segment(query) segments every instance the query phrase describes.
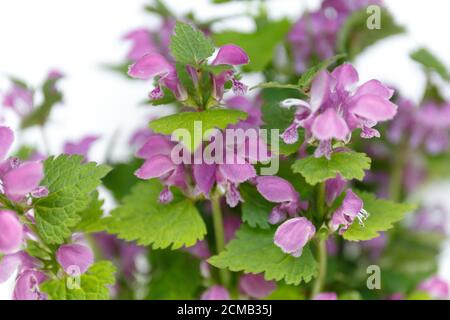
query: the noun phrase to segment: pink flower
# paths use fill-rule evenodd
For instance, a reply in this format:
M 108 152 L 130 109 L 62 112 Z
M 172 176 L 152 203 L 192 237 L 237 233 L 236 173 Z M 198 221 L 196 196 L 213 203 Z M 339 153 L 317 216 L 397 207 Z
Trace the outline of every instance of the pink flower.
M 14 212 L 6 210 L 0 210 L 0 254 L 9 254 L 17 252 L 22 244 L 24 236 L 23 227 L 19 220 L 17 216 Z
M 123 38 L 123 39 L 131 42 L 131 47 L 127 55 L 127 59 L 134 62 L 141 58 L 146 54 L 158 51 L 151 34 L 150 31 L 144 28 L 138 28 L 140 29 L 133 30 L 127 33 Z
M 312 299 L 315 300 L 338 300 L 337 295 L 336 293 L 332 292 L 323 292 L 318 294 Z
M 230 295 L 228 291 L 224 287 L 217 285 L 215 285 L 211 287 L 201 295 L 201 300 L 230 300 Z
M 275 224 L 279 223 L 287 218 L 287 216 L 291 217 L 295 217 L 300 210 L 306 210 L 308 207 L 308 202 L 300 202 L 300 196 L 291 184 L 287 180 L 274 176 L 261 176 L 256 178 L 256 186 L 259 193 L 267 200 L 274 203 L 279 203 L 279 205 L 275 206 L 270 214 L 269 221 L 271 224 Z
M 3 104 L 4 106 L 12 109 L 18 116 L 22 117 L 29 113 L 33 109 L 34 101 L 34 93 L 32 90 L 14 83 L 9 91 L 7 91 L 3 97 Z
M 67 273 L 71 275 L 79 275 L 85 273 L 94 262 L 94 257 L 93 253 L 91 249 L 83 245 L 77 244 L 68 244 L 60 246 L 56 253 L 56 259 L 63 269 Z
M 13 300 L 46 300 L 46 295 L 39 290 L 39 285 L 47 279 L 47 276 L 43 273 L 39 271 L 35 270 L 27 270 L 18 275 L 13 293 Z
M 331 228 L 335 231 L 339 229 L 339 233 L 342 235 L 349 227 L 353 222 L 356 217 L 361 225 L 363 222 L 370 215 L 363 208 L 363 201 L 350 189 L 348 189 L 345 197 L 341 205 L 334 213 L 331 220 Z
M 297 128 L 301 127 L 305 128 L 305 136 L 307 142 L 319 141 L 319 146 L 314 154 L 318 157 L 325 155 L 329 159 L 332 151 L 332 141 L 337 140 L 346 143 L 350 141 L 352 130 L 361 129 L 361 137 L 366 138 L 379 137 L 379 132 L 373 128 L 378 122 L 392 119 L 396 114 L 398 107 L 389 101 L 394 91 L 376 80 L 371 80 L 358 87 L 356 85 L 359 79 L 357 71 L 349 64 L 343 64 L 334 70 L 331 74 L 324 70 L 318 73 L 312 82 L 309 102 L 296 99 L 284 100 L 283 105 L 288 107 L 293 106 L 297 107 L 294 122 L 281 136 L 286 143 L 294 143 L 298 140 Z
M 439 299 L 448 299 L 449 297 L 449 284 L 444 280 L 436 276 L 428 279 L 419 284 L 418 289 L 427 292 L 432 298 Z
M 295 257 L 300 257 L 302 253 L 304 246 L 314 237 L 316 229 L 314 225 L 307 219 L 303 217 L 299 217 L 288 220 L 278 227 L 275 234 L 274 238 L 274 242 L 282 251 Z
M 93 143 L 99 139 L 99 137 L 97 136 L 87 136 L 76 142 L 66 142 L 64 146 L 64 151 L 62 151 L 66 154 L 73 155 L 82 155 L 85 159 L 87 162 L 88 158 L 88 153 Z
M 276 288 L 276 281 L 269 281 L 265 280 L 263 274 L 245 274 L 240 277 L 239 282 L 239 288 L 242 293 L 252 298 L 258 299 L 262 299 L 270 295 Z

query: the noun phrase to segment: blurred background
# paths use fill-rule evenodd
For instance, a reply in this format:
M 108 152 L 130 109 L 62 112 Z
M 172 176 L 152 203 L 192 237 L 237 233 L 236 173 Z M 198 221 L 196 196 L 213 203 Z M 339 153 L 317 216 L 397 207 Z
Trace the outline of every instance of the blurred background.
M 90 155 L 91 160 L 102 162 L 109 144 L 113 138 L 116 144 L 112 156 L 118 160 L 130 154 L 128 139 L 136 127 L 144 126 L 148 120 L 149 108 L 141 105 L 151 83 L 128 80 L 106 69 L 105 65 L 119 63 L 130 47 L 120 37 L 133 28 L 158 26 L 158 19 L 143 12 L 144 5 L 150 0 L 109 1 L 105 0 L 86 1 L 34 0 L 1 0 L 0 7 L 0 93 L 9 87 L 8 76 L 13 75 L 32 84 L 40 84 L 50 69 L 59 69 L 66 75 L 60 86 L 64 94 L 64 104 L 54 109 L 47 131 L 50 151 L 55 154 L 60 153 L 65 141 L 77 139 L 88 134 L 100 135 L 101 139 L 95 144 Z M 450 67 L 450 44 L 446 36 L 446 22 L 450 13 L 450 2 L 439 0 L 411 0 L 407 1 L 385 0 L 385 4 L 391 11 L 398 23 L 406 27 L 407 33 L 389 38 L 371 47 L 357 58 L 356 63 L 362 81 L 377 78 L 397 88 L 414 101 L 419 102 L 422 95 L 426 79 L 418 64 L 409 59 L 410 52 L 421 46 L 427 47 Z M 256 10 L 256 3 L 252 1 L 237 2 L 222 5 L 219 11 L 205 0 L 186 1 L 182 0 L 166 0 L 166 5 L 176 13 L 194 12 L 199 20 L 231 15 L 241 12 Z M 269 15 L 274 18 L 284 16 L 296 20 L 305 9 L 314 10 L 319 4 L 319 0 L 268 0 Z M 442 181 L 421 191 L 417 197 L 423 196 L 428 203 L 440 202 L 450 208 L 450 182 Z M 238 17 L 217 24 L 215 28 L 235 28 L 251 31 L 253 27 L 250 19 Z M 450 281 L 450 243 L 441 255 L 440 275 Z M 38 129 L 30 129 L 16 141 L 39 146 L 42 140 Z M 0 115 L 8 125 L 14 128 L 18 124 L 16 118 L 0 109 Z M 10 283 L 0 285 L 0 299 L 7 299 L 10 295 Z M 245 80 L 251 86 L 260 80 L 257 74 Z M 450 88 L 443 85 L 442 89 L 446 97 L 450 100 Z

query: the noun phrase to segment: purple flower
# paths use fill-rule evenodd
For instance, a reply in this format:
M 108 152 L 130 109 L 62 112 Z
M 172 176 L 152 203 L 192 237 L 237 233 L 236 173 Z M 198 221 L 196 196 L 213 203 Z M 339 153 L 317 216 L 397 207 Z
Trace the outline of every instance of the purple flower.
M 420 285 L 419 283 L 418 289 L 427 292 L 432 298 L 439 299 L 448 299 L 449 297 L 449 287 L 448 283 L 444 280 L 436 276 L 435 276 L 423 281 Z
M 87 162 L 88 158 L 88 153 L 93 143 L 98 140 L 99 136 L 87 136 L 76 142 L 66 142 L 64 146 L 64 151 L 62 151 L 66 154 L 73 155 L 82 155 L 85 159 Z
M 211 255 L 207 242 L 204 240 L 198 240 L 195 245 L 192 246 L 185 249 L 185 250 L 189 252 L 196 257 L 200 259 L 206 259 L 210 257 Z
M 357 87 L 358 73 L 351 64 L 343 64 L 330 73 L 324 70 L 318 73 L 312 82 L 309 102 L 296 99 L 285 100 L 282 105 L 288 107 L 295 106 L 297 110 L 293 124 L 281 135 L 285 142 L 291 144 L 296 142 L 298 138 L 296 131 L 299 127 L 305 128 L 306 141 L 311 142 L 318 141 L 319 145 L 315 154 L 318 158 L 323 155 L 329 158 L 332 151 L 332 139 L 346 143 L 350 141 L 352 130 L 361 129 L 361 137 L 366 138 L 379 137 L 379 132 L 373 128 L 378 122 L 392 119 L 396 115 L 397 106 L 389 101 L 394 91 L 376 80 L 371 80 Z
M 334 213 L 331 220 L 331 229 L 335 231 L 339 229 L 339 234 L 343 234 L 349 227 L 353 222 L 356 217 L 361 225 L 364 221 L 367 217 L 368 219 L 369 213 L 363 209 L 363 201 L 350 189 L 348 189 L 345 197 L 341 205 Z
M 328 206 L 331 206 L 335 199 L 342 193 L 345 188 L 347 184 L 347 181 L 339 174 L 337 174 L 336 178 L 327 180 L 325 184 L 326 184 L 326 201 Z
M 322 292 L 318 294 L 312 299 L 315 300 L 338 300 L 337 295 L 335 292 Z
M 46 296 L 44 293 L 40 292 L 39 285 L 47 279 L 47 276 L 43 273 L 39 271 L 35 270 L 27 270 L 18 275 L 13 293 L 13 300 L 45 300 Z
M 161 86 L 168 88 L 175 96 L 178 100 L 183 101 L 188 97 L 186 91 L 182 86 L 177 75 L 175 66 L 159 53 L 150 53 L 143 56 L 132 65 L 129 68 L 128 75 L 131 77 L 145 80 L 158 77 L 158 86 L 149 93 L 150 99 L 161 99 L 164 95 Z
M 276 281 L 269 281 L 265 280 L 263 274 L 245 274 L 240 277 L 239 282 L 239 289 L 243 294 L 252 298 L 258 299 L 262 299 L 270 295 L 276 288 Z
M 236 66 L 248 64 L 249 58 L 245 51 L 241 47 L 234 45 L 231 44 L 220 47 L 215 58 L 211 64 L 214 65 L 223 65 Z M 247 90 L 247 86 L 234 77 L 234 71 L 230 70 L 227 70 L 213 77 L 214 87 L 213 95 L 218 101 L 222 100 L 224 92 L 224 87 L 227 82 L 231 81 L 232 85 L 232 89 L 235 94 L 239 96 L 245 94 Z
M 38 188 L 42 194 L 39 184 L 44 177 L 43 166 L 41 162 L 28 162 L 22 163 L 16 158 L 12 158 L 3 160 L 8 152 L 14 140 L 14 134 L 8 127 L 0 126 L 0 133 L 0 188 L 9 199 L 16 202 L 21 201 L 29 194 Z
M 425 207 L 420 210 L 415 216 L 412 225 L 413 230 L 425 231 L 429 231 L 445 235 L 447 234 L 446 229 L 447 224 L 448 226 L 448 212 L 444 207 L 440 206 L 436 206 L 432 207 Z
M 254 128 L 258 128 L 263 124 L 262 117 L 261 106 L 262 102 L 259 96 L 253 100 L 243 96 L 235 96 L 226 100 L 225 103 L 226 107 L 239 110 L 246 112 L 248 116 L 246 120 L 241 121 L 234 127 L 245 129 Z
M 279 177 L 273 176 L 261 176 L 256 178 L 256 186 L 259 193 L 267 200 L 274 203 L 280 203 L 273 208 L 268 220 L 271 224 L 275 224 L 279 223 L 287 218 L 287 216 L 291 217 L 295 217 L 300 210 L 306 210 L 308 207 L 308 203 L 300 201 L 300 195 L 288 181 Z
M 91 249 L 83 245 L 77 244 L 68 244 L 60 246 L 56 253 L 56 259 L 63 269 L 67 273 L 71 275 L 79 275 L 85 273 L 94 262 L 94 257 L 93 253 Z
M 230 300 L 230 295 L 228 291 L 224 287 L 217 285 L 215 285 L 211 287 L 201 295 L 201 300 Z
M 18 251 L 23 241 L 24 236 L 23 227 L 19 220 L 17 216 L 14 212 L 6 210 L 0 210 L 0 254 L 10 254 Z
M 275 234 L 274 238 L 274 242 L 282 251 L 295 257 L 300 257 L 302 253 L 303 247 L 314 237 L 316 229 L 314 225 L 307 219 L 303 217 L 299 217 L 288 220 L 278 227 Z
M 223 219 L 224 229 L 224 233 L 225 243 L 227 243 L 230 241 L 235 238 L 235 234 L 238 229 L 240 228 L 241 224 L 241 220 L 238 216 L 234 215 L 225 215 Z
M 169 139 L 161 135 L 153 135 L 148 138 L 146 143 L 137 151 L 136 156 L 145 160 L 144 164 L 134 173 L 139 179 L 146 179 L 159 178 L 165 186 L 177 186 L 183 189 L 186 185 L 185 178 L 185 169 L 182 164 L 178 165 L 173 162 L 171 156 L 171 152 L 174 145 Z M 160 202 L 165 203 L 169 202 L 174 198 L 169 188 L 164 188 L 160 195 Z
M 338 33 L 348 16 L 353 12 L 372 4 L 382 5 L 382 0 L 325 0 L 319 9 L 313 12 L 306 12 L 294 25 L 288 36 L 288 40 L 292 45 L 295 64 L 295 69 L 297 73 L 303 73 L 308 67 L 315 56 L 322 60 L 332 57 L 336 52 L 336 45 Z
M 35 268 L 39 266 L 39 262 L 35 259 L 30 256 L 24 251 L 20 251 L 13 254 L 8 254 L 4 256 L 0 259 L 0 284 L 8 280 L 13 274 L 17 269 L 19 274 L 26 270 Z
M 33 108 L 34 102 L 34 92 L 31 90 L 17 84 L 13 84 L 10 90 L 5 93 L 3 97 L 3 104 L 4 106 L 12 109 L 18 116 L 22 117 L 29 113 Z
M 158 51 L 151 34 L 150 31 L 144 28 L 140 28 L 131 31 L 126 34 L 123 39 L 131 42 L 131 47 L 127 55 L 127 59 L 131 61 L 135 62 L 146 54 Z

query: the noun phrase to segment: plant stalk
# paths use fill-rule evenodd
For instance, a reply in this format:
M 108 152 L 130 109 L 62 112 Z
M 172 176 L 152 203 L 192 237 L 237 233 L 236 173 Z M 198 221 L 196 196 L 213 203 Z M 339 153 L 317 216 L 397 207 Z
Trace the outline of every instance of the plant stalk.
M 212 211 L 213 223 L 215 239 L 216 249 L 216 253 L 218 254 L 224 250 L 225 246 L 225 240 L 223 219 L 221 210 L 220 205 L 220 195 L 216 194 L 211 198 L 212 206 Z M 228 269 L 219 269 L 219 274 L 222 285 L 226 287 L 228 286 L 230 279 L 230 275 Z

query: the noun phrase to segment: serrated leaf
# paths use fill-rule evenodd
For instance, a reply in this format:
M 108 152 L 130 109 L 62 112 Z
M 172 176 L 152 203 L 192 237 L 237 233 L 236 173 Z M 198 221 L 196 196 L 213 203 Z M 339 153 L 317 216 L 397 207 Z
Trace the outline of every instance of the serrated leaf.
M 429 71 L 433 71 L 440 75 L 444 79 L 448 81 L 450 80 L 450 76 L 448 71 L 445 65 L 433 54 L 425 48 L 421 48 L 411 53 L 411 58 L 422 65 L 426 69 Z
M 316 75 L 322 70 L 326 69 L 337 61 L 341 59 L 345 58 L 345 54 L 340 54 L 332 57 L 310 68 L 304 73 L 302 75 L 299 79 L 298 82 L 298 88 L 303 89 L 308 88 Z
M 246 273 L 264 273 L 265 279 L 279 281 L 283 279 L 288 284 L 293 284 L 297 285 L 303 281 L 308 283 L 317 273 L 317 263 L 314 258 L 309 247 L 305 247 L 302 254 L 299 258 L 295 258 L 282 252 L 273 242 L 274 230 L 272 229 L 265 230 L 252 228 L 244 224 L 236 233 L 236 239 L 232 240 L 220 254 L 212 257 L 207 261 L 212 265 L 219 268 L 225 268 L 237 272 L 242 271 Z
M 140 180 L 133 174 L 142 164 L 142 160 L 138 159 L 134 159 L 127 163 L 122 163 L 112 164 L 112 170 L 107 174 L 103 180 L 103 184 L 113 195 L 116 200 L 121 201 L 125 195 L 129 194 L 132 187 L 136 185 Z
M 195 258 L 187 252 L 179 251 L 174 251 L 158 250 L 150 252 L 150 262 L 152 267 L 151 280 L 149 286 L 149 292 L 146 299 L 157 300 L 178 300 L 195 299 L 202 282 L 200 271 L 199 260 Z
M 183 246 L 191 246 L 204 237 L 206 233 L 206 228 L 203 220 L 192 201 L 181 196 L 176 197 L 171 204 L 159 204 L 158 197 L 163 187 L 158 181 L 152 180 L 147 182 L 142 182 L 133 187 L 131 193 L 123 199 L 123 204 L 111 212 L 111 217 L 107 227 L 108 232 L 118 235 L 119 238 L 129 241 L 136 241 L 137 244 L 146 246 L 151 245 L 155 249 L 163 249 L 171 246 L 172 249 L 177 249 Z
M 337 46 L 339 52 L 346 53 L 348 58 L 352 61 L 356 55 L 360 53 L 368 47 L 385 38 L 402 33 L 406 30 L 401 26 L 397 25 L 392 16 L 386 9 L 381 9 L 380 13 L 381 17 L 381 28 L 372 30 L 367 27 L 367 20 L 369 16 L 365 8 L 362 10 L 356 11 L 347 18 L 338 35 Z
M 103 261 L 92 265 L 86 273 L 80 276 L 78 289 L 77 287 L 72 288 L 68 285 L 69 283 L 74 284 L 73 280 L 66 277 L 62 279 L 56 279 L 47 281 L 40 285 L 40 289 L 47 294 L 49 299 L 54 300 L 105 300 L 109 299 L 110 286 L 114 284 L 115 280 L 114 274 L 117 270 L 112 263 L 108 261 Z
M 79 212 L 78 214 L 80 217 L 80 221 L 75 228 L 78 231 L 87 233 L 98 232 L 103 231 L 103 227 L 100 220 L 103 214 L 103 210 L 102 207 L 104 203 L 104 200 L 100 199 L 97 191 L 95 191 L 91 194 L 91 198 L 87 208 Z
M 242 220 L 247 223 L 252 227 L 258 227 L 264 229 L 268 229 L 270 226 L 268 219 L 270 213 L 275 205 L 276 204 L 271 203 L 262 197 L 257 191 L 255 187 L 247 184 L 242 184 L 239 188 L 240 193 L 244 200 L 242 204 Z
M 65 238 L 71 235 L 71 228 L 75 226 L 82 218 L 77 214 L 88 206 L 90 199 L 90 194 L 101 184 L 101 180 L 110 170 L 109 166 L 99 165 L 93 162 L 83 163 L 83 156 L 74 156 L 62 155 L 58 157 L 51 157 L 44 161 L 44 170 L 45 176 L 40 185 L 46 186 L 49 191 L 49 196 L 44 198 L 38 199 L 34 202 L 35 215 L 37 228 L 42 239 L 49 244 L 58 244 L 63 242 Z
M 232 109 L 211 109 L 200 112 L 187 112 L 179 113 L 154 120 L 150 124 L 150 128 L 157 133 L 161 133 L 167 135 L 171 135 L 176 130 L 187 130 L 190 136 L 190 141 L 182 141 L 185 146 L 192 152 L 201 144 L 204 133 L 208 130 L 214 128 L 221 129 L 225 129 L 228 125 L 236 123 L 247 118 L 247 114 L 241 111 Z M 199 139 L 194 139 L 197 135 Z
M 170 48 L 172 55 L 177 62 L 194 65 L 196 66 L 208 58 L 213 54 L 215 49 L 212 40 L 206 37 L 203 32 L 186 23 L 180 22 L 178 21 L 174 29 L 174 33 L 171 38 Z
M 346 179 L 349 180 L 353 179 L 362 180 L 365 175 L 365 170 L 370 170 L 371 160 L 365 153 L 347 152 L 336 152 L 331 155 L 331 159 L 329 160 L 324 157 L 318 158 L 311 156 L 298 160 L 293 164 L 292 169 L 295 173 L 300 173 L 305 178 L 307 183 L 313 185 L 334 178 L 339 174 Z
M 364 209 L 371 215 L 364 221 L 364 225 L 362 225 L 357 222 L 353 223 L 347 231 L 343 235 L 344 239 L 351 241 L 367 241 L 378 237 L 382 231 L 386 231 L 392 228 L 394 223 L 403 219 L 406 214 L 413 211 L 416 207 L 415 205 L 406 203 L 396 203 L 388 200 L 376 199 L 375 195 L 367 193 L 358 193 L 358 196 L 364 201 Z
M 279 21 L 269 22 L 254 32 L 250 33 L 244 33 L 233 31 L 227 31 L 220 33 L 215 33 L 213 36 L 215 43 L 220 46 L 231 43 L 236 44 L 246 51 L 250 59 L 249 65 L 244 66 L 244 70 L 252 71 L 262 71 L 272 61 L 275 51 L 276 46 L 284 40 L 286 35 L 290 31 L 291 23 L 287 20 L 281 20 Z

